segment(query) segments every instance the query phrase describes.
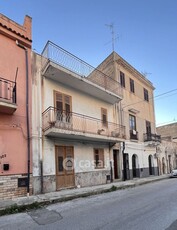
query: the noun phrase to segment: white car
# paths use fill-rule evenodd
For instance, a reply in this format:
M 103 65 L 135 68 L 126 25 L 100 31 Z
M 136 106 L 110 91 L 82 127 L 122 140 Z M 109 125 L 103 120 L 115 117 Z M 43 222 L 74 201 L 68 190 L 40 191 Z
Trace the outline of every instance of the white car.
M 171 177 L 177 177 L 177 168 L 174 168 L 171 173 L 170 176 Z

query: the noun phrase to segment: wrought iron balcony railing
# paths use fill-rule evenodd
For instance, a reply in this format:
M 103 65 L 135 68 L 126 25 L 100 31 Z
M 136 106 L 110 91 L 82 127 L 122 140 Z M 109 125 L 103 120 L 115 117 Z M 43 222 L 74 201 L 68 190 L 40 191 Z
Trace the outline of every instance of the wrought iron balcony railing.
M 108 122 L 106 124 L 101 120 L 95 118 L 80 114 L 76 113 L 58 110 L 57 109 L 53 107 L 49 107 L 44 111 L 42 115 L 43 119 L 43 130 L 45 131 L 51 128 L 56 128 L 66 130 L 74 131 L 85 134 L 95 134 L 95 135 L 111 137 L 118 138 L 125 138 L 125 127 L 114 123 Z
M 157 142 L 161 142 L 161 136 L 156 134 L 149 133 L 145 133 L 144 136 L 144 140 L 145 142 L 152 141 Z
M 16 104 L 16 82 L 11 81 L 3 78 L 0 78 L 0 100 L 6 102 L 14 104 Z
M 93 67 L 87 63 L 68 52 L 62 48 L 53 43 L 49 41 L 48 41 L 42 53 L 42 69 L 44 70 L 49 61 L 50 61 L 67 69 L 71 71 L 80 76 L 84 77 L 89 81 L 115 94 L 121 98 L 122 98 L 122 87 L 121 87 L 119 82 L 116 81 L 99 70 Z
M 130 130 L 130 139 L 134 140 L 138 140 L 138 132 L 135 130 Z

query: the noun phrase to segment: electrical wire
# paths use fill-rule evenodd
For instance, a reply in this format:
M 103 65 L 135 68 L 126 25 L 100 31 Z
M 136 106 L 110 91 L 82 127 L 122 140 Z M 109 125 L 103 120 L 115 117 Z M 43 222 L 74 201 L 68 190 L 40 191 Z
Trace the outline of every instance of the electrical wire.
M 176 89 L 171 90 L 158 95 L 153 97 L 150 97 L 149 100 L 153 100 L 155 98 L 163 96 L 172 92 L 177 91 L 177 87 Z M 137 102 L 129 104 L 121 108 L 124 109 L 126 107 L 130 107 L 128 106 L 134 105 L 145 101 L 143 100 L 145 99 L 141 100 Z

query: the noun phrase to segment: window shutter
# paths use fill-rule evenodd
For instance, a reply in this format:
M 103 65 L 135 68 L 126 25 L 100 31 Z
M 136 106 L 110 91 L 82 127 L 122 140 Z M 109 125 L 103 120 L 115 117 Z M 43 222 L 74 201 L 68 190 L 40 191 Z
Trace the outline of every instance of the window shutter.
M 102 117 L 102 122 L 104 126 L 107 126 L 107 110 L 103 108 L 101 109 Z
M 104 166 L 104 150 L 103 149 L 99 149 L 99 162 L 100 168 L 103 168 Z
M 70 113 L 71 111 L 71 103 L 70 96 L 65 95 L 64 98 L 65 103 L 65 107 L 66 113 Z
M 56 106 L 57 110 L 63 111 L 61 110 L 63 110 L 63 106 L 62 95 L 61 93 L 56 93 Z
M 94 149 L 94 154 L 95 168 L 103 168 L 104 166 L 104 150 L 102 149 Z

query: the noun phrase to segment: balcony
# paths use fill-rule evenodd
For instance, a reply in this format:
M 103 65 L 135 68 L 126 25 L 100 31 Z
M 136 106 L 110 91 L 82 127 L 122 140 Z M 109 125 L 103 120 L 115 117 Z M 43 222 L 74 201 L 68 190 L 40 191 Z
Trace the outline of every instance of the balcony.
M 68 86 L 105 101 L 112 104 L 119 102 L 122 98 L 122 88 L 118 82 L 88 64 L 60 47 L 49 41 L 48 41 L 42 53 L 42 73 L 45 77 L 61 83 Z
M 144 142 L 146 142 L 148 146 L 155 146 L 159 144 L 160 144 L 161 140 L 161 136 L 156 134 L 149 133 L 145 133 L 144 136 Z
M 125 138 L 125 127 L 111 122 L 103 123 L 102 120 L 76 113 L 63 111 L 60 111 L 53 107 L 50 107 L 44 111 L 42 115 L 43 121 L 43 129 L 44 135 L 63 138 L 74 139 L 105 142 L 115 142 L 113 143 L 120 141 Z
M 135 130 L 130 130 L 130 139 L 133 140 L 138 140 L 138 132 Z
M 0 78 L 0 113 L 12 114 L 16 111 L 17 107 L 16 100 L 16 82 L 13 82 L 9 80 L 2 78 Z

